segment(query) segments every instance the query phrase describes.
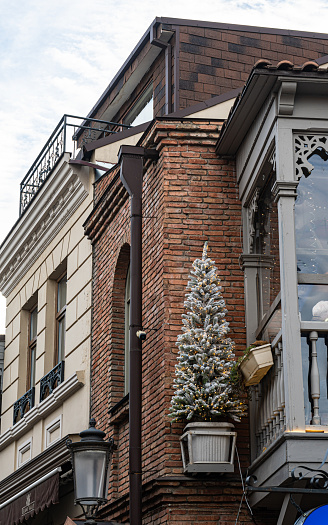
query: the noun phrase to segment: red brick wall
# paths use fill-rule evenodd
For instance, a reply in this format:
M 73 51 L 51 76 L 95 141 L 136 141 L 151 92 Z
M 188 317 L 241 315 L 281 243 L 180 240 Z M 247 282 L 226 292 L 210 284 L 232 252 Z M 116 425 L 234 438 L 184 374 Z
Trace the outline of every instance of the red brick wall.
M 201 255 L 204 241 L 209 240 L 209 254 L 216 262 L 222 281 L 222 292 L 227 305 L 232 338 L 240 350 L 245 346 L 243 276 L 239 263 L 240 248 L 241 206 L 238 197 L 233 164 L 216 158 L 214 150 L 220 122 L 197 121 L 156 121 L 144 141 L 144 146 L 157 148 L 160 154 L 158 163 L 148 164 L 144 177 L 143 198 L 143 326 L 148 335 L 143 347 L 143 391 L 142 434 L 144 502 L 144 523 L 234 523 L 241 496 L 241 487 L 237 466 L 234 474 L 207 478 L 207 482 L 194 478 L 187 478 L 183 475 L 179 439 L 185 424 L 172 423 L 167 414 L 172 394 L 172 383 L 177 355 L 176 339 L 181 330 L 181 317 L 188 276 L 193 260 Z M 103 513 L 113 519 L 128 521 L 128 408 L 127 401 L 108 415 L 108 411 L 118 399 L 121 384 L 117 371 L 122 369 L 115 362 L 122 340 L 115 330 L 115 315 L 123 315 L 118 297 L 124 290 L 114 292 L 115 282 L 124 265 L 122 248 L 129 240 L 129 203 L 119 181 L 110 186 L 113 173 L 97 185 L 103 194 L 87 226 L 94 248 L 93 332 L 92 337 L 92 413 L 101 428 L 114 437 L 118 447 L 113 462 L 110 496 L 111 500 Z M 249 465 L 248 424 L 246 420 L 236 425 L 238 432 L 238 448 L 243 470 Z M 249 522 L 249 518 L 245 515 L 242 520 Z

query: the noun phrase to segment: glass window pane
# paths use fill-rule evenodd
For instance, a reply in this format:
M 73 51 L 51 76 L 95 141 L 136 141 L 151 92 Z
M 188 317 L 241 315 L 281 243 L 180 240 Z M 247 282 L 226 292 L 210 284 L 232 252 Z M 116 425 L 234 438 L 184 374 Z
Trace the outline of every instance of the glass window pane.
M 299 284 L 298 287 L 298 291 L 299 309 L 301 321 L 319 321 L 328 322 L 328 285 Z
M 136 101 L 123 119 L 123 123 L 126 125 L 131 125 L 135 126 L 153 119 L 153 86 L 154 85 L 150 84 Z
M 153 119 L 153 98 L 151 98 L 137 116 L 131 123 L 134 126 L 147 122 Z
M 323 160 L 317 153 L 310 158 L 310 162 L 315 167 L 309 176 L 300 179 L 297 191 L 297 198 L 295 204 L 295 228 L 297 259 L 297 272 L 323 274 L 328 273 L 328 162 Z
M 30 332 L 29 337 L 30 341 L 34 339 L 37 335 L 37 308 L 35 308 L 30 314 Z
M 30 313 L 29 335 L 28 356 L 28 361 L 29 359 L 27 373 L 28 374 L 27 379 L 27 388 L 29 389 L 35 386 L 35 372 L 36 350 L 37 324 L 37 307 L 35 307 Z
M 35 387 L 35 370 L 36 352 L 36 343 L 31 349 L 30 357 L 31 361 L 30 366 L 30 387 L 31 389 L 34 385 Z
M 261 338 L 268 341 L 273 341 L 276 336 L 281 329 L 282 325 L 282 318 L 281 309 L 280 305 L 279 305 L 270 318 L 262 333 Z
M 65 352 L 65 337 L 66 321 L 65 316 L 58 321 L 58 362 L 60 362 L 64 360 Z
M 66 297 L 67 283 L 67 279 L 66 275 L 58 282 L 58 286 L 57 305 L 57 312 L 59 312 L 66 304 Z
M 280 271 L 279 248 L 278 214 L 277 203 L 273 200 L 272 187 L 275 181 L 275 175 L 272 174 L 260 194 L 257 207 L 257 211 L 255 215 L 255 222 L 254 226 L 255 230 L 254 249 L 254 253 L 263 255 L 258 270 L 259 283 L 258 284 L 258 300 L 260 307 L 259 313 L 260 319 L 267 312 L 280 291 Z

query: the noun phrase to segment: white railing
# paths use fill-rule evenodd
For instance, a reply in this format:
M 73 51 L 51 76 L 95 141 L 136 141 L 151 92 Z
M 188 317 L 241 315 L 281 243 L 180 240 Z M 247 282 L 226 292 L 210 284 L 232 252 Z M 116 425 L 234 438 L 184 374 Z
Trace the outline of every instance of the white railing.
M 281 330 L 272 343 L 272 348 L 274 364 L 267 374 L 260 383 L 252 388 L 251 398 L 253 419 L 252 424 L 255 435 L 255 458 L 263 452 L 286 430 L 286 426 L 283 352 Z M 323 425 L 328 426 L 328 326 L 322 322 L 309 321 L 301 323 L 302 347 L 303 376 L 305 421 L 305 427 Z
M 302 352 L 308 352 L 308 364 L 307 377 L 307 384 L 304 385 L 304 389 L 307 394 L 305 400 L 305 406 L 306 412 L 311 412 L 310 421 L 306 420 L 306 424 L 317 425 L 328 425 L 328 404 L 327 363 L 327 347 L 328 327 L 326 323 L 314 321 L 301 322 L 301 332 L 303 340 L 307 337 L 307 348 L 302 342 Z M 306 362 L 303 355 L 303 365 Z
M 285 399 L 283 373 L 283 357 L 281 337 L 281 331 L 272 343 L 273 358 L 274 362 L 273 366 L 259 384 L 255 386 L 252 395 L 252 401 L 255 405 L 255 419 L 256 451 L 257 456 L 261 454 L 271 443 L 275 441 L 280 434 L 282 434 L 286 427 L 285 414 Z

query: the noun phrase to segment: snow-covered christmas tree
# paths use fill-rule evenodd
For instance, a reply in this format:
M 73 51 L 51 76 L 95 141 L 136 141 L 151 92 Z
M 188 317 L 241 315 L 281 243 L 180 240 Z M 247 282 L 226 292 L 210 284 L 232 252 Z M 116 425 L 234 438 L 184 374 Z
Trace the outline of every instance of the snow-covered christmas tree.
M 170 414 L 174 421 L 191 420 L 214 421 L 223 416 L 238 421 L 245 410 L 245 404 L 237 397 L 231 377 L 231 372 L 235 364 L 234 343 L 227 336 L 229 329 L 225 316 L 227 312 L 221 292 L 220 282 L 214 262 L 207 257 L 207 241 L 203 250 L 202 258 L 194 261 L 187 289 L 191 291 L 187 295 L 184 303 L 187 313 L 182 316 L 182 334 L 178 336 L 177 345 L 179 349 L 178 362 L 176 366 L 174 384 L 175 394 L 172 398 Z

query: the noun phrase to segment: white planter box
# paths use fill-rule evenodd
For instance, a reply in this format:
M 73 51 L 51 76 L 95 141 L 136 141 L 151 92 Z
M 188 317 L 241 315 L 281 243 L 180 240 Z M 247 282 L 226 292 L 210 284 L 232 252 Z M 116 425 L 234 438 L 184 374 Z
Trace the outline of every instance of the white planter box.
M 198 422 L 200 423 L 190 423 L 185 427 L 184 432 L 180 439 L 184 472 L 186 473 L 209 472 L 234 472 L 234 456 L 236 439 L 237 433 L 233 431 L 235 425 L 228 423 Z
M 258 384 L 272 366 L 273 364 L 273 358 L 270 344 L 266 344 L 261 346 L 251 349 L 248 355 L 240 364 L 240 368 L 245 379 L 245 385 L 248 386 Z

